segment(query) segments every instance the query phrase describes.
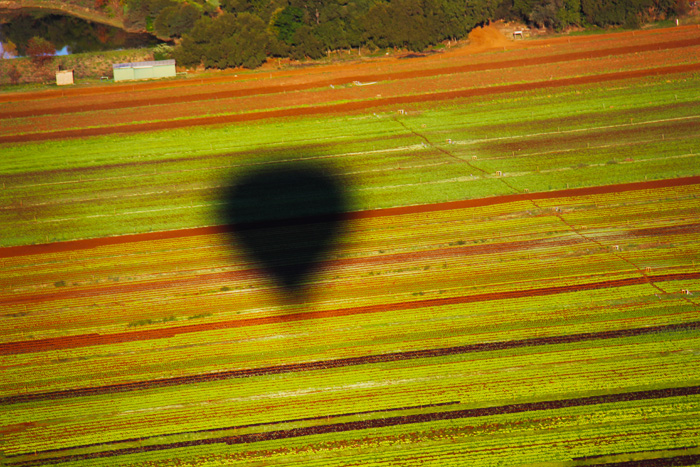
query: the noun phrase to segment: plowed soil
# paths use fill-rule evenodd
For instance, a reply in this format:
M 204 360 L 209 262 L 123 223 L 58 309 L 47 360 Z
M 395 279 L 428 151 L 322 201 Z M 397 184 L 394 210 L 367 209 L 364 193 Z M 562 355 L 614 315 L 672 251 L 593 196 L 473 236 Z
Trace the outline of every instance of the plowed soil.
M 698 71 L 700 67 L 700 29 L 695 26 L 662 30 L 519 42 L 494 37 L 494 32 L 474 34 L 472 46 L 409 60 L 395 58 L 375 59 L 362 63 L 308 67 L 304 69 L 250 73 L 239 76 L 229 74 L 198 80 L 141 83 L 38 93 L 22 93 L 0 96 L 0 119 L 15 119 L 0 132 L 0 143 L 14 143 L 182 128 L 192 126 L 226 124 L 264 119 L 327 114 L 345 114 L 365 111 L 372 108 L 409 105 L 413 103 L 485 96 L 506 93 Z M 478 53 L 500 49 L 506 54 Z M 179 88 L 175 96 L 171 95 L 173 86 Z M 545 69 L 544 65 L 561 64 Z M 68 126 L 74 130 L 60 130 Z M 55 115 L 66 115 L 58 120 Z
M 0 115 L 0 119 L 18 118 L 39 115 L 47 115 L 140 107 L 169 104 L 272 94 L 338 86 L 354 81 L 367 82 L 394 81 L 491 70 L 498 70 L 551 64 L 630 54 L 637 54 L 650 51 L 672 50 L 700 46 L 700 37 L 691 39 L 633 46 L 621 47 L 530 58 L 524 58 L 491 63 L 473 64 L 442 68 L 359 75 L 348 77 L 319 80 L 310 80 L 304 83 L 284 85 L 256 87 L 230 90 L 221 90 L 188 94 L 180 92 L 176 95 L 146 96 L 131 99 L 132 93 L 127 93 L 127 99 L 111 102 L 105 99 L 95 102 L 95 98 L 62 106 L 46 106 L 30 109 L 18 110 L 9 110 Z M 546 71 L 551 74 L 551 70 Z

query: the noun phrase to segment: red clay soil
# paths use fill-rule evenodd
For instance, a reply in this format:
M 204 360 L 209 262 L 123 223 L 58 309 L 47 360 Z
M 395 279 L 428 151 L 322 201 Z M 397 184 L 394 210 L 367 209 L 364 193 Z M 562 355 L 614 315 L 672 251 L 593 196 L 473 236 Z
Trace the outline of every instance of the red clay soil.
M 180 334 L 272 324 L 365 314 L 407 310 L 421 308 L 488 301 L 552 295 L 556 294 L 645 284 L 681 280 L 700 279 L 700 273 L 681 273 L 653 276 L 645 276 L 566 286 L 557 286 L 526 290 L 517 290 L 452 297 L 356 307 L 315 312 L 303 312 L 284 315 L 191 325 L 103 335 L 99 334 L 88 334 L 63 337 L 11 342 L 0 344 L 0 355 L 9 355 L 66 349 L 173 337 Z
M 116 125 L 117 126 L 10 135 L 0 137 L 0 143 L 18 143 L 73 138 L 80 138 L 116 134 L 122 134 L 184 128 L 195 126 L 228 124 L 278 118 L 334 114 L 350 114 L 373 108 L 427 102 L 432 102 L 490 95 L 529 91 L 533 90 L 600 83 L 621 80 L 700 71 L 700 63 L 692 64 L 596 75 L 490 87 L 483 87 L 464 90 L 440 92 L 428 94 L 382 98 L 321 106 L 252 112 L 233 115 L 191 118 L 182 120 L 164 121 L 140 124 Z
M 68 128 L 76 129 L 101 126 L 105 127 L 166 120 L 183 119 L 215 115 L 238 114 L 275 109 L 288 109 L 300 107 L 324 105 L 341 102 L 374 100 L 378 95 L 385 98 L 435 93 L 491 86 L 500 86 L 520 82 L 533 82 L 579 76 L 644 69 L 653 66 L 671 66 L 700 61 L 700 45 L 690 48 L 684 48 L 682 55 L 677 49 L 613 56 L 602 59 L 565 62 L 552 66 L 532 66 L 515 69 L 502 69 L 442 75 L 424 78 L 377 82 L 371 86 L 347 86 L 318 88 L 306 91 L 201 100 L 184 103 L 167 103 L 139 108 L 137 113 L 131 108 L 64 114 L 59 118 L 43 111 L 51 112 L 53 108 L 45 106 L 44 102 L 24 103 L 25 108 L 18 106 L 14 109 L 4 107 L 0 112 L 23 111 L 37 115 L 31 117 L 12 120 L 10 124 L 0 128 L 0 135 L 59 131 Z M 84 98 L 82 103 L 66 99 L 53 103 L 74 108 L 95 103 L 96 99 Z M 156 95 L 152 92 L 140 98 L 146 103 L 152 97 L 160 99 L 166 95 L 164 91 Z M 184 98 L 189 91 L 202 91 L 194 88 L 178 88 L 178 94 Z M 99 104 L 104 105 L 112 103 L 100 97 Z
M 402 215 L 481 207 L 521 201 L 617 193 L 629 191 L 667 188 L 700 184 L 700 176 L 692 176 L 679 178 L 570 189 L 533 193 L 526 193 L 430 204 L 406 206 L 348 213 L 348 220 L 354 220 Z M 67 252 L 135 242 L 160 240 L 205 235 L 214 235 L 228 232 L 229 228 L 225 226 L 211 226 L 147 233 L 60 242 L 45 244 L 28 245 L 0 248 L 0 258 Z
M 595 50 L 549 56 L 526 58 L 490 63 L 472 64 L 434 69 L 422 69 L 392 73 L 364 74 L 348 77 L 321 80 L 289 85 L 266 86 L 254 88 L 232 90 L 220 92 L 207 92 L 195 94 L 154 97 L 139 96 L 134 99 L 115 102 L 100 102 L 40 109 L 3 112 L 0 119 L 19 118 L 24 117 L 117 109 L 208 100 L 281 93 L 340 85 L 348 82 L 359 81 L 367 82 L 390 81 L 490 70 L 495 70 L 582 60 L 651 51 L 684 48 L 700 45 L 700 38 Z
M 343 82 L 352 82 L 354 73 L 359 70 L 376 68 L 378 64 L 405 65 L 412 62 L 421 67 L 428 63 L 440 65 L 447 61 L 468 56 L 473 59 L 479 52 L 497 49 L 539 50 L 554 45 L 567 45 L 580 50 L 582 46 L 591 45 L 596 48 L 596 44 L 630 44 L 639 46 L 642 41 L 664 44 L 670 38 L 693 38 L 700 27 L 696 24 L 670 28 L 630 31 L 584 36 L 545 38 L 522 42 L 508 40 L 503 37 L 495 42 L 491 39 L 471 41 L 475 44 L 449 49 L 442 53 L 423 57 L 419 60 L 402 60 L 401 56 L 388 58 L 372 59 L 366 61 L 316 66 L 282 70 L 270 69 L 269 65 L 254 73 L 242 72 L 235 70 L 226 71 L 217 76 L 204 78 L 191 78 L 186 80 L 137 82 L 118 85 L 111 85 L 30 92 L 0 94 L 0 102 L 29 101 L 76 96 L 87 96 L 128 93 L 160 89 L 168 89 L 220 83 L 232 83 L 271 78 L 301 77 L 303 81 L 313 75 L 327 75 L 331 73 L 342 77 Z M 496 57 L 482 54 L 476 58 L 480 61 L 490 61 Z M 365 74 L 360 74 L 361 80 L 366 80 Z

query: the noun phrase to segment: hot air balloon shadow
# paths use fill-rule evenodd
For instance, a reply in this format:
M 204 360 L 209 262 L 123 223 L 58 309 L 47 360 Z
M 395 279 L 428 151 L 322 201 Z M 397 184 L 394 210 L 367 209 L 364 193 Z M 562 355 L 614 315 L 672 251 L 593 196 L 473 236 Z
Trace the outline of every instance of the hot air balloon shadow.
M 243 248 L 245 255 L 274 281 L 282 290 L 284 300 L 293 303 L 303 303 L 308 286 L 312 283 L 322 261 L 336 246 L 343 231 L 348 209 L 348 200 L 343 179 L 324 166 L 305 162 L 260 165 L 233 178 L 223 195 L 222 219 L 234 241 Z

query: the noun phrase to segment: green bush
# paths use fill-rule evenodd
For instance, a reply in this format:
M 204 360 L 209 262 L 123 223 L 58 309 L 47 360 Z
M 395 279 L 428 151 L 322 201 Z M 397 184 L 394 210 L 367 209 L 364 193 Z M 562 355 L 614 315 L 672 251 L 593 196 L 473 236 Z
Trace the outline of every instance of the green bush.
M 266 60 L 270 38 L 265 26 L 261 19 L 249 13 L 243 13 L 236 15 L 225 13 L 214 19 L 204 17 L 197 21 L 190 33 L 183 35 L 182 43 L 174 49 L 174 56 L 181 65 L 189 67 L 197 66 L 203 63 L 207 67 L 219 68 L 238 67 L 255 68 L 261 65 Z
M 154 60 L 165 60 L 173 58 L 174 47 L 170 45 L 166 44 L 160 44 L 153 49 Z

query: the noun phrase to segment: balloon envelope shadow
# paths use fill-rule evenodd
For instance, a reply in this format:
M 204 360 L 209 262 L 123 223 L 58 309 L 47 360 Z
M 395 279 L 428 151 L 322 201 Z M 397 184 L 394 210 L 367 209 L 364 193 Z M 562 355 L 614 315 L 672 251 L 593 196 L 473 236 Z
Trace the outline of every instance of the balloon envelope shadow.
M 300 300 L 324 256 L 335 247 L 343 230 L 348 204 L 345 187 L 340 178 L 319 164 L 297 163 L 266 165 L 250 171 L 234 180 L 224 194 L 222 220 L 227 226 L 227 230 L 243 248 L 245 254 L 283 288 L 288 299 Z

